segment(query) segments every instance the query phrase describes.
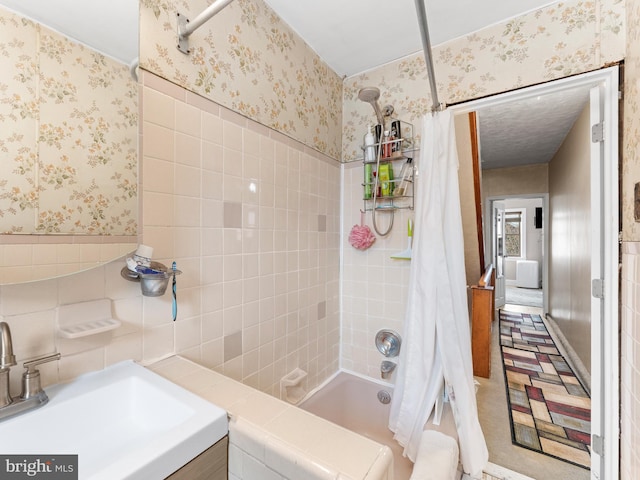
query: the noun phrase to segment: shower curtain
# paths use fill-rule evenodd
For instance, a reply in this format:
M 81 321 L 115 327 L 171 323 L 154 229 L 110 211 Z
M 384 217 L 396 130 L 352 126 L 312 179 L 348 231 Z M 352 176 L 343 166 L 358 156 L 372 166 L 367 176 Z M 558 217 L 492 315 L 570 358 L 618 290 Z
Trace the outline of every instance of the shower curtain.
M 395 433 L 394 437 L 404 448 L 404 454 L 414 462 L 424 425 L 432 411 L 444 381 L 447 387 L 459 437 L 460 455 L 465 474 L 478 475 L 487 464 L 488 453 L 484 437 L 478 420 L 473 376 L 464 257 L 464 250 L 457 169 L 458 163 L 453 118 L 449 110 L 434 115 L 426 114 L 423 120 L 419 169 L 419 184 L 416 192 L 415 228 L 407 308 L 404 325 L 404 342 L 399 361 L 398 376 L 391 408 L 389 428 Z

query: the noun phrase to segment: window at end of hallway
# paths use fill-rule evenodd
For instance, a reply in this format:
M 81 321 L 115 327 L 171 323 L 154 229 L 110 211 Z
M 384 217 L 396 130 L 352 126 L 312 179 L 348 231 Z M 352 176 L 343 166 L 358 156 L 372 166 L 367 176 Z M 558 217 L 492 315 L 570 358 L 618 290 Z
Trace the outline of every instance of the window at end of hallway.
M 509 209 L 505 211 L 505 244 L 506 250 L 505 252 L 507 257 L 523 257 L 525 232 L 524 210 L 518 209 Z

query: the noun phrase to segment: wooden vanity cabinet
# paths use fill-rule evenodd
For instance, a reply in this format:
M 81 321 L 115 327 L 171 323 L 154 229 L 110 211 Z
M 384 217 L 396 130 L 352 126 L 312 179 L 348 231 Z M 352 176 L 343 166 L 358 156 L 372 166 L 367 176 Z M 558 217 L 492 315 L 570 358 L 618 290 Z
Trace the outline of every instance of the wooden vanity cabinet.
M 215 444 L 203 452 L 181 468 L 169 476 L 167 480 L 228 480 L 228 436 L 225 436 Z

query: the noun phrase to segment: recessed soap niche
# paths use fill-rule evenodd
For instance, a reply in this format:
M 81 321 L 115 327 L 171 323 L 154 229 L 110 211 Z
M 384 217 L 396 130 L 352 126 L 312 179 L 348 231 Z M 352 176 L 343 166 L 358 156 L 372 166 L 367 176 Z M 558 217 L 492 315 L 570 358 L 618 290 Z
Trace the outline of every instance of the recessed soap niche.
M 281 398 L 291 404 L 296 405 L 305 397 L 306 393 L 304 382 L 308 373 L 299 368 L 296 368 L 288 374 L 283 377 L 280 382 L 281 388 Z

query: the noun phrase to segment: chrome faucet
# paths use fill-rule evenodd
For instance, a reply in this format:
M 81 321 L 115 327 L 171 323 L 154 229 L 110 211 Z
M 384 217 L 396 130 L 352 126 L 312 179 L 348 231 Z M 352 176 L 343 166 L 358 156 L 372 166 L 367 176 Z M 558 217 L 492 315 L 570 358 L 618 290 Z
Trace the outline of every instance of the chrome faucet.
M 4 408 L 12 402 L 9 389 L 9 381 L 10 367 L 17 365 L 13 349 L 12 340 L 10 330 L 8 324 L 5 322 L 0 322 L 0 408 Z
M 43 405 L 48 402 L 48 397 L 41 387 L 39 371 L 35 367 L 43 363 L 60 359 L 59 353 L 39 358 L 23 364 L 26 369 L 22 378 L 22 394 L 18 397 L 12 398 L 10 394 L 10 367 L 17 365 L 13 350 L 12 339 L 9 325 L 5 322 L 0 322 L 0 419 L 13 416 Z
M 391 377 L 391 375 L 397 366 L 397 364 L 393 362 L 385 360 L 381 362 L 381 378 L 383 379 L 387 379 Z

